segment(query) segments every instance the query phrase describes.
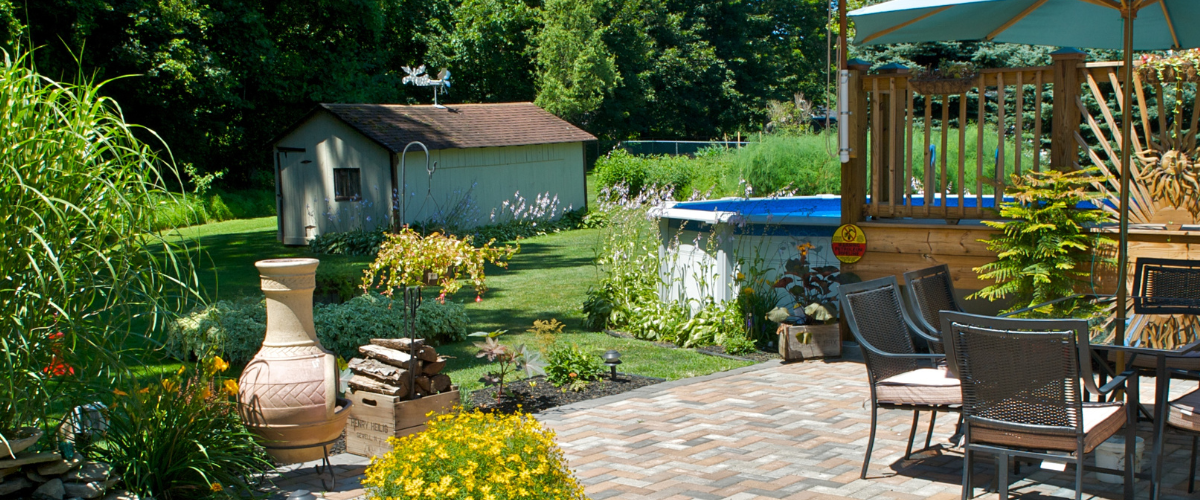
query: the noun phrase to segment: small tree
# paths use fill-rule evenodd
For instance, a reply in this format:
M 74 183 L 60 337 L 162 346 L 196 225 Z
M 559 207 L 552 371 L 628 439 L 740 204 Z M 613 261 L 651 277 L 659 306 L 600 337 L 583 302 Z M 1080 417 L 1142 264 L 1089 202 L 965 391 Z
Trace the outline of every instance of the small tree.
M 1010 220 L 1002 222 L 984 221 L 988 225 L 1003 231 L 986 241 L 989 249 L 997 253 L 997 261 L 973 269 L 983 279 L 996 282 L 969 296 L 985 298 L 992 301 L 1011 297 L 1015 302 L 1008 312 L 1075 294 L 1079 286 L 1090 282 L 1095 263 L 1111 263 L 1111 259 L 1099 257 L 1098 250 L 1114 241 L 1090 230 L 1112 219 L 1104 210 L 1076 208 L 1083 201 L 1095 202 L 1101 198 L 1100 194 L 1089 190 L 1090 176 L 1097 170 L 1088 169 L 1069 173 L 1055 171 L 1031 172 L 1021 177 L 1014 177 L 1009 193 L 1015 201 L 1002 203 L 1000 214 Z M 1064 317 L 1069 314 L 1074 304 L 1060 303 L 1035 310 L 1031 315 Z

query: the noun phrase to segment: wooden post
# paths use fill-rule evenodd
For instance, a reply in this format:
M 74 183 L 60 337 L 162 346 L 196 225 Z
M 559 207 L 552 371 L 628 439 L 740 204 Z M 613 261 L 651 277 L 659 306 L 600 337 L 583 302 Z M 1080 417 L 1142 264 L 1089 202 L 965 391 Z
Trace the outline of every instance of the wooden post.
M 885 84 L 882 80 L 880 87 L 889 89 L 888 93 L 882 95 L 879 119 L 882 123 L 882 136 L 879 144 L 883 147 L 880 156 L 882 165 L 872 165 L 872 168 L 883 168 L 880 178 L 884 181 L 879 191 L 883 197 L 880 201 L 893 203 L 903 199 L 905 179 L 897 177 L 893 179 L 893 174 L 898 162 L 905 138 L 904 133 L 905 128 L 901 122 L 906 114 L 903 110 L 906 101 L 907 84 L 904 89 L 896 88 L 893 92 L 891 89 L 900 85 Z M 894 76 L 897 81 L 906 81 L 910 71 L 907 67 L 897 63 L 891 63 L 880 67 L 877 74 Z
M 868 106 L 867 93 L 864 89 L 862 77 L 871 68 L 869 63 L 860 59 L 853 59 L 846 62 L 849 75 L 848 84 L 849 118 L 848 123 L 839 123 L 838 127 L 845 126 L 849 127 L 850 162 L 841 164 L 841 224 L 856 224 L 865 220 L 864 211 L 867 190 L 868 136 L 869 118 L 867 114 Z M 843 315 L 839 322 L 841 341 L 854 341 L 853 336 Z M 841 269 L 845 272 L 852 272 L 854 264 L 842 264 Z
M 850 161 L 841 165 L 841 224 L 854 224 L 864 220 L 863 212 L 866 201 L 867 166 L 868 157 L 867 152 L 868 137 L 867 94 L 863 87 L 862 78 L 870 67 L 868 62 L 858 59 L 848 60 L 849 79 L 848 83 L 849 95 L 849 122 L 840 126 L 850 126 Z
M 1051 141 L 1051 168 L 1061 171 L 1069 171 L 1077 161 L 1078 147 L 1073 135 L 1078 131 L 1081 121 L 1081 114 L 1075 103 L 1080 93 L 1080 66 L 1086 58 L 1086 53 L 1073 48 L 1063 48 L 1051 53 L 1053 64 L 1053 111 Z

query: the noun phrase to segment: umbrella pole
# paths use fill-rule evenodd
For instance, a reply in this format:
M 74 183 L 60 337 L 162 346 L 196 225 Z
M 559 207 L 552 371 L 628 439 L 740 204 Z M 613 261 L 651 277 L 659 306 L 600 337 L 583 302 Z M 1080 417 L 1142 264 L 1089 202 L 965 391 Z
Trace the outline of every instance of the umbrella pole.
M 1123 68 L 1125 76 L 1125 83 L 1122 90 L 1124 106 L 1122 122 L 1119 217 L 1119 232 L 1116 315 L 1117 319 L 1116 329 L 1117 341 L 1123 341 L 1126 331 L 1127 277 L 1128 259 L 1128 224 L 1130 196 L 1132 111 L 1133 63 L 1133 24 L 1136 14 L 1132 1 L 1125 1 L 1123 12 Z

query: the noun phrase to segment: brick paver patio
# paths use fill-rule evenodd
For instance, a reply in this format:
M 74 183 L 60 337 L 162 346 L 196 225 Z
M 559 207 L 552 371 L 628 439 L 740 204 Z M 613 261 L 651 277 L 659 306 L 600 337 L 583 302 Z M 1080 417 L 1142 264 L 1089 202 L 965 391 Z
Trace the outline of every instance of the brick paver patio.
M 865 367 L 861 363 L 844 361 L 783 364 L 771 362 L 708 376 L 664 383 L 613 396 L 562 407 L 539 414 L 538 418 L 558 433 L 558 441 L 591 499 L 665 499 L 844 498 L 865 499 L 958 498 L 961 492 L 961 454 L 946 443 L 957 416 L 941 416 L 933 440 L 943 447 L 902 460 L 911 412 L 881 412 L 879 432 L 867 481 L 857 478 L 869 428 Z M 1073 497 L 1073 475 L 1024 466 L 1012 494 L 1025 498 Z M 1168 432 L 1165 498 L 1197 498 L 1185 492 L 1190 438 Z M 343 500 L 363 495 L 358 483 L 366 460 L 338 455 L 339 491 L 327 493 L 326 498 Z M 300 488 L 322 490 L 314 476 L 297 471 L 281 477 L 275 484 L 284 492 Z M 1085 498 L 1121 498 L 1121 485 L 1101 483 L 1090 473 L 1086 475 Z M 981 464 L 976 474 L 977 488 L 991 480 L 991 467 Z M 1148 481 L 1139 481 L 1139 498 L 1147 498 Z M 1177 391 L 1193 388 L 1195 383 L 1178 383 Z M 1149 443 L 1149 425 L 1143 423 L 1140 430 Z M 1143 394 L 1152 394 L 1151 380 L 1145 382 Z M 978 488 L 979 498 L 997 498 Z

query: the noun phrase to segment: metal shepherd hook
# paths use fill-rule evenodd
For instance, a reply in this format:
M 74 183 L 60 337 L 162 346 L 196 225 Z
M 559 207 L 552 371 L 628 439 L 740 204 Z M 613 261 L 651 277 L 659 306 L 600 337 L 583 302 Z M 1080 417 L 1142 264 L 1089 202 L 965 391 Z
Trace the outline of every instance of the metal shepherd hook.
M 406 224 L 406 202 L 405 200 L 407 187 L 406 180 L 406 158 L 409 148 L 416 144 L 425 152 L 426 166 L 426 171 L 432 173 L 433 168 L 431 168 L 430 159 L 430 154 L 428 148 L 422 143 L 418 141 L 412 141 L 406 145 L 401 155 L 401 167 L 399 187 L 400 193 L 400 225 Z

